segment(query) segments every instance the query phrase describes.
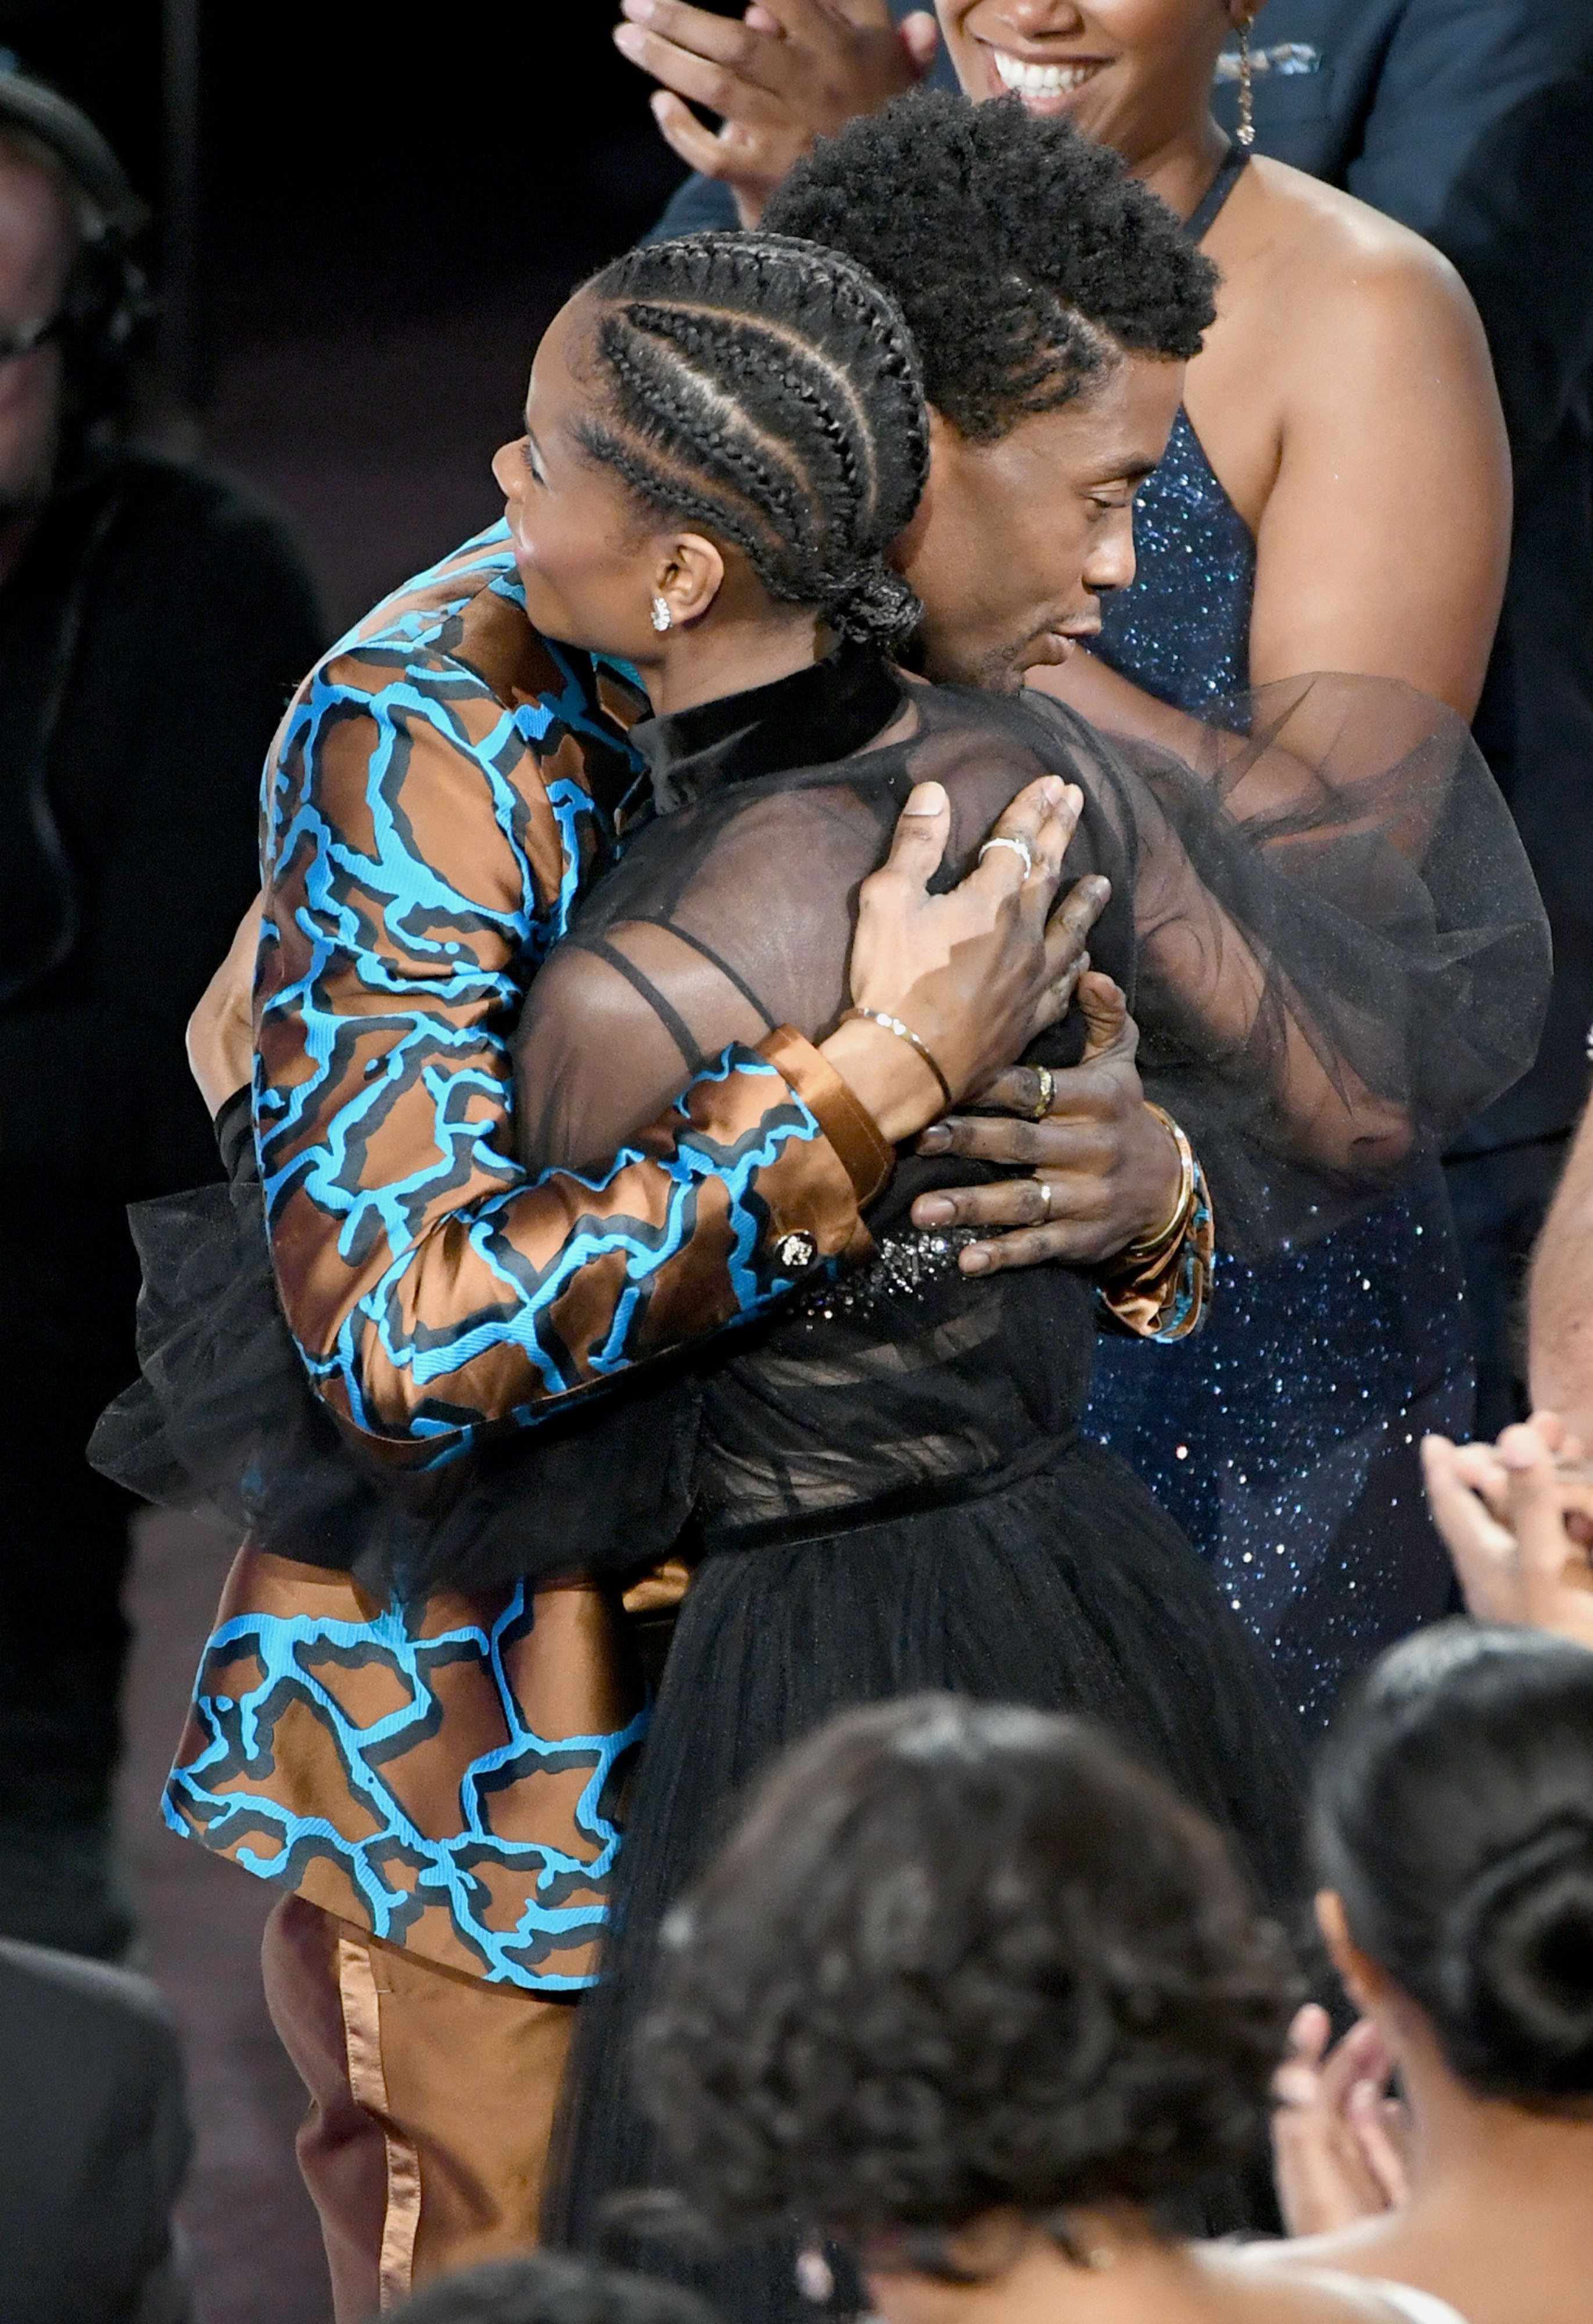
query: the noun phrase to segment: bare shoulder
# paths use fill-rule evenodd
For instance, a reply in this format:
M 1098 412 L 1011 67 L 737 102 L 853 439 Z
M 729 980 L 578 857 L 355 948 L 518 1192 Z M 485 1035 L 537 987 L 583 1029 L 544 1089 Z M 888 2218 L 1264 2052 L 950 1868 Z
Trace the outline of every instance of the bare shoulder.
M 1233 2324 L 1404 2324 L 1397 2310 L 1381 2296 L 1377 2283 L 1327 2270 L 1318 2273 L 1294 2255 L 1282 2263 L 1274 2255 L 1279 2247 L 1268 2245 L 1240 2246 L 1219 2245 L 1196 2248 L 1208 2285 L 1220 2301 L 1222 2315 Z
M 1322 328 L 1337 336 L 1353 316 L 1400 315 L 1406 329 L 1428 320 L 1434 326 L 1475 325 L 1475 309 L 1457 272 L 1441 252 L 1417 234 L 1353 197 L 1277 161 L 1258 157 L 1252 162 L 1205 245 L 1241 296 L 1255 291 L 1321 316 Z

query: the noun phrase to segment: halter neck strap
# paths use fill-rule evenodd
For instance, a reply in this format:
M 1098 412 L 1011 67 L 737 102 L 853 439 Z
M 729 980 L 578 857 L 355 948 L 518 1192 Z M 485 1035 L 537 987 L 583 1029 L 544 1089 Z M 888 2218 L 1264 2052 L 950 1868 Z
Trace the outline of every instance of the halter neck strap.
M 1192 244 L 1199 244 L 1203 239 L 1232 190 L 1249 157 L 1246 149 L 1231 140 L 1227 151 L 1204 194 L 1183 225 L 1184 235 Z

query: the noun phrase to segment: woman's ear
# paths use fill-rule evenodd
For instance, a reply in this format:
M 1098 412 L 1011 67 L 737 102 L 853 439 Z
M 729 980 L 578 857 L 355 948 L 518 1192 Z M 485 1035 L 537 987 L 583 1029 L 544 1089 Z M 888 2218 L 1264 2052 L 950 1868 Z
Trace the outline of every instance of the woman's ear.
M 659 568 L 655 595 L 668 606 L 675 626 L 686 625 L 703 617 L 715 602 L 725 578 L 725 561 L 719 548 L 704 536 L 686 532 L 675 538 Z
M 1354 1943 L 1340 1895 L 1332 1889 L 1319 1890 L 1313 1902 L 1317 1925 L 1349 1997 L 1362 2015 L 1374 2015 L 1389 1997 L 1390 1982 L 1377 1964 Z

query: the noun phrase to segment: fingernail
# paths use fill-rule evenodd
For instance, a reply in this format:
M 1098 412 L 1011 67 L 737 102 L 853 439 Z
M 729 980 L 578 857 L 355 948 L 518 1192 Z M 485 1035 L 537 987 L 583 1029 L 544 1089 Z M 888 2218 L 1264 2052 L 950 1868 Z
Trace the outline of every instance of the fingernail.
M 634 60 L 640 56 L 644 43 L 644 34 L 631 23 L 622 22 L 614 28 L 612 34 L 613 44 L 626 56 Z
M 960 1270 L 967 1274 L 980 1274 L 989 1270 L 991 1265 L 990 1255 L 981 1246 L 971 1246 L 961 1254 L 959 1261 Z
M 652 0 L 622 0 L 622 14 L 634 21 L 644 23 L 651 22 L 656 13 Z
M 939 782 L 929 782 L 916 787 L 903 812 L 909 816 L 935 816 L 944 811 L 948 804 L 946 791 Z
M 944 1124 L 937 1123 L 929 1126 L 920 1135 L 917 1150 L 922 1154 L 928 1155 L 944 1151 L 949 1143 L 950 1132 Z
M 944 1196 L 930 1195 L 920 1198 L 914 1204 L 912 1213 L 914 1222 L 921 1226 L 935 1226 L 952 1222 L 955 1216 L 954 1204 Z

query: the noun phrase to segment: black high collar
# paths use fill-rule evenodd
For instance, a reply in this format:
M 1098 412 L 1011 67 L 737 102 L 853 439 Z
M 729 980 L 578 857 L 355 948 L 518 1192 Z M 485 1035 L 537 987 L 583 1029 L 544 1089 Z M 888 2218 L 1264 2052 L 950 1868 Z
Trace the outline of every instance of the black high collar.
M 628 738 L 647 761 L 655 807 L 661 815 L 690 804 L 729 784 L 844 758 L 859 750 L 891 722 L 903 700 L 901 686 L 874 650 L 844 640 L 824 659 L 766 685 L 638 723 Z

